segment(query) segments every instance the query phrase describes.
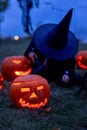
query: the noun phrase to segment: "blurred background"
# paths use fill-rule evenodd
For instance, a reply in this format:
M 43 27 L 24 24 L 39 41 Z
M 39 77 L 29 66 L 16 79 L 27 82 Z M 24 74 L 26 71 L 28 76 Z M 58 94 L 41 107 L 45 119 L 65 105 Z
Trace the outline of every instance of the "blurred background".
M 87 0 L 49 0 L 29 0 L 27 1 L 32 3 L 29 5 L 28 6 L 28 11 L 25 7 L 25 5 L 27 6 L 25 2 L 27 0 L 0 0 L 0 38 L 3 39 L 8 38 L 17 39 L 25 37 L 32 35 L 36 28 L 41 25 L 45 23 L 59 23 L 67 12 L 68 12 L 69 9 L 73 8 L 73 13 L 72 20 L 70 26 L 70 30 L 75 33 L 76 37 L 80 40 L 85 43 L 87 42 L 87 4 Z M 27 15 L 29 16 L 26 16 Z

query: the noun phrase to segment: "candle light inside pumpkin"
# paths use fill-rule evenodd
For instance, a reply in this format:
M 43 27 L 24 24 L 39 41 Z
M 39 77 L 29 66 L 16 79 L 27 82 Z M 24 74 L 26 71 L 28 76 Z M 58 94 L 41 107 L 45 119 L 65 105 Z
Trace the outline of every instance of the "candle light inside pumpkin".
M 0 72 L 0 91 L 2 89 L 4 84 L 4 80 L 2 74 Z

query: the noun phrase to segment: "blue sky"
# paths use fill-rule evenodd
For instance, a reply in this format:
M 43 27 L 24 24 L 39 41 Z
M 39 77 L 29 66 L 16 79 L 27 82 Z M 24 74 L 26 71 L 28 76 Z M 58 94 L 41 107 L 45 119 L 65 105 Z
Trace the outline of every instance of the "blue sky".
M 87 9 L 87 0 L 40 0 L 40 3 L 39 8 L 35 8 L 37 7 L 34 5 L 30 13 L 31 18 L 32 22 L 32 23 L 34 30 L 39 26 L 45 23 L 57 23 L 61 21 L 61 20 L 70 8 L 72 8 L 74 9 L 73 12 L 72 20 L 70 26 L 70 30 L 74 32 L 77 37 L 78 38 L 82 40 L 83 42 L 87 42 Z M 20 8 L 19 7 L 17 0 L 10 0 L 10 5 L 6 12 L 3 14 L 4 18 L 4 20 L 5 21 L 1 22 L 1 33 L 0 35 L 3 37 L 14 37 L 15 35 L 19 35 L 21 37 L 29 36 L 24 32 L 23 28 L 21 18 L 22 13 Z

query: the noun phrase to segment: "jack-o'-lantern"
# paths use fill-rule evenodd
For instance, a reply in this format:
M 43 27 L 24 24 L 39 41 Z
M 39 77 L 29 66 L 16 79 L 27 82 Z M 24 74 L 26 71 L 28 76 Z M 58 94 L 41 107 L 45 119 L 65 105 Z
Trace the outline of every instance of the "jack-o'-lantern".
M 80 50 L 76 56 L 76 62 L 78 67 L 82 69 L 87 69 L 87 50 L 82 50 L 81 52 Z
M 31 63 L 25 56 L 19 55 L 17 56 L 10 56 L 5 58 L 2 62 L 2 67 L 1 65 L 2 72 L 2 76 L 3 74 L 4 79 L 10 81 L 15 79 L 16 77 L 26 75 L 31 73 L 32 72 L 32 68 Z
M 13 102 L 17 107 L 22 108 L 20 107 L 25 107 L 31 109 L 36 109 L 34 108 L 38 109 L 44 106 L 48 103 L 50 96 L 50 86 L 47 80 L 41 76 L 39 75 L 33 74 L 28 75 L 19 77 L 18 76 L 15 80 L 14 78 L 12 85 L 11 83 L 10 91 L 10 95 Z
M 0 91 L 2 89 L 4 84 L 4 80 L 2 74 L 0 72 Z

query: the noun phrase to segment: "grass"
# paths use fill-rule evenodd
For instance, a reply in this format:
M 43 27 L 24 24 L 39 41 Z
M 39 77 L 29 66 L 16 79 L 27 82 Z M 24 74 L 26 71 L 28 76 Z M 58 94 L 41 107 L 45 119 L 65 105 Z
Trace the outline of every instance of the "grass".
M 36 110 L 31 110 L 26 108 L 22 108 L 20 109 L 14 106 L 14 105 L 10 97 L 9 90 L 9 88 L 12 82 L 9 82 L 5 80 L 4 82 L 4 86 L 2 90 L 0 90 L 0 130 L 87 130 L 87 98 L 83 98 L 80 96 L 78 97 L 74 96 L 75 92 L 79 89 L 80 86 L 74 86 L 71 88 L 65 88 L 54 83 L 50 83 L 51 91 L 51 95 L 49 103 L 43 108 Z M 15 41 L 11 39 L 0 40 L 0 64 L 1 64 L 4 58 L 8 56 L 15 55 L 19 55 L 24 54 L 24 52 L 27 47 L 28 46 L 31 39 L 31 38 L 28 37 L 28 38 L 17 40 L 19 41 Z M 79 43 L 79 50 L 87 49 L 87 44 L 85 44 Z M 82 70 L 76 68 L 76 71 L 81 74 L 83 75 L 86 72 Z M 46 109 L 48 108 L 51 107 L 51 110 L 47 112 Z M 1 67 L 0 69 L 1 71 Z

